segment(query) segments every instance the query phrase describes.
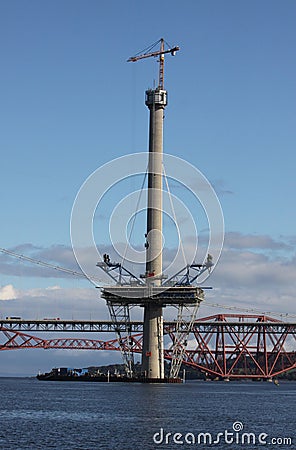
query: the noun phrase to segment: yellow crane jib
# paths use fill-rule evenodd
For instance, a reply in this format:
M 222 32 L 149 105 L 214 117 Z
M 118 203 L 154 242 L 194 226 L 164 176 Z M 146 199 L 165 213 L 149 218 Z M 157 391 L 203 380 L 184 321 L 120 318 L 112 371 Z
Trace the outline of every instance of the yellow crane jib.
M 158 85 L 159 89 L 164 89 L 164 59 L 165 61 L 164 55 L 169 53 L 173 56 L 175 56 L 176 52 L 180 50 L 180 46 L 176 46 L 171 48 L 165 49 L 165 42 L 163 38 L 162 38 L 154 44 L 149 49 L 149 50 L 143 53 L 131 57 L 126 61 L 129 62 L 135 62 L 139 60 L 151 57 L 155 57 L 160 56 L 159 61 L 159 81 Z M 159 43 L 161 48 L 157 51 L 155 51 L 151 52 L 152 48 Z

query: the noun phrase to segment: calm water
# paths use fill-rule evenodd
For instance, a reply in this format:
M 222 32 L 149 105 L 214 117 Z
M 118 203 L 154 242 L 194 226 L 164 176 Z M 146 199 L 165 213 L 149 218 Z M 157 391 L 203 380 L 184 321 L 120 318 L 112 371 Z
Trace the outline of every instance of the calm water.
M 0 378 L 0 405 L 1 410 L 0 449 L 24 450 L 47 449 L 87 450 L 94 449 L 138 450 L 163 449 L 201 449 L 214 448 L 225 449 L 286 448 L 296 448 L 295 423 L 296 382 L 282 382 L 278 387 L 271 383 L 233 382 L 189 382 L 184 385 L 161 385 L 49 382 L 41 382 L 31 379 Z M 211 433 L 212 442 L 218 440 L 217 434 L 221 433 L 219 442 L 204 445 L 202 436 L 198 437 L 199 433 Z M 245 443 L 240 443 L 244 432 L 253 434 L 256 439 L 255 445 L 248 443 L 247 436 Z M 234 432 L 232 423 L 240 421 L 244 427 L 243 431 Z M 293 444 L 284 444 L 283 438 L 292 438 Z M 263 441 L 259 445 L 258 440 L 260 433 L 265 433 Z M 276 444 L 270 444 L 272 438 L 278 439 Z M 180 440 L 183 444 L 172 442 Z M 225 441 L 225 429 L 228 434 Z

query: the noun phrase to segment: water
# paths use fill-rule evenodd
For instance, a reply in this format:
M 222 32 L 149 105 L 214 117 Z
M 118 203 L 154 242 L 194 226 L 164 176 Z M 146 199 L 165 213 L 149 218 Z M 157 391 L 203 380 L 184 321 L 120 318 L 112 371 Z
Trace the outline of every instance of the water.
M 266 447 L 270 449 L 296 448 L 295 421 L 296 382 L 281 382 L 278 387 L 271 383 L 239 382 L 188 382 L 184 385 L 164 385 L 51 382 L 40 382 L 34 379 L 0 378 L 0 406 L 1 410 L 0 449 L 11 450 L 63 449 L 82 450 L 121 450 L 188 449 L 254 449 Z M 212 444 L 203 444 L 202 432 L 211 434 Z M 244 444 L 241 441 L 243 432 L 254 433 L 250 439 L 257 439 L 254 445 L 246 435 Z M 244 430 L 235 432 L 232 425 L 238 421 L 242 423 Z M 258 442 L 260 432 L 269 435 L 263 439 L 262 444 Z M 292 443 L 284 443 L 283 438 L 292 438 Z M 235 427 L 242 427 L 237 423 Z M 227 433 L 225 442 L 225 429 Z

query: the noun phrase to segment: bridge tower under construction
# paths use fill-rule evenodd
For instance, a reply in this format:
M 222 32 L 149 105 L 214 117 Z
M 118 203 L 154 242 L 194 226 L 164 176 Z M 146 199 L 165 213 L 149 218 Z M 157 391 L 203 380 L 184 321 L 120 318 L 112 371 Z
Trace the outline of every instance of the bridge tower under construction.
M 159 57 L 159 76 L 157 88 L 146 90 L 145 103 L 149 110 L 149 157 L 148 166 L 147 225 L 145 236 L 146 260 L 145 274 L 138 276 L 132 274 L 120 264 L 111 262 L 108 255 L 104 255 L 104 260 L 96 264 L 107 273 L 112 274 L 113 280 L 116 270 L 118 274 L 115 286 L 102 287 L 102 297 L 106 299 L 110 314 L 115 326 L 119 343 L 123 342 L 121 350 L 128 376 L 133 377 L 133 355 L 132 340 L 123 339 L 123 334 L 129 334 L 128 325 L 130 318 L 130 306 L 137 305 L 143 307 L 144 315 L 142 353 L 142 377 L 149 382 L 172 380 L 177 380 L 191 325 L 195 319 L 198 307 L 204 296 L 203 290 L 192 283 L 197 277 L 191 278 L 190 273 L 191 268 L 201 274 L 213 265 L 210 256 L 204 264 L 195 264 L 187 265 L 184 269 L 186 273 L 177 281 L 172 277 L 168 279 L 163 272 L 163 231 L 162 227 L 163 217 L 162 201 L 163 193 L 163 133 L 164 111 L 167 104 L 167 93 L 164 87 L 164 63 L 166 54 L 175 55 L 179 47 L 166 48 L 164 39 L 159 40 L 160 48 L 156 51 L 149 50 L 137 56 L 131 57 L 128 61 L 133 62 L 150 57 Z M 163 312 L 164 306 L 177 306 L 177 330 L 176 337 L 173 347 L 170 377 L 165 377 L 164 368 L 163 319 Z M 126 283 L 124 275 L 129 275 L 132 282 Z

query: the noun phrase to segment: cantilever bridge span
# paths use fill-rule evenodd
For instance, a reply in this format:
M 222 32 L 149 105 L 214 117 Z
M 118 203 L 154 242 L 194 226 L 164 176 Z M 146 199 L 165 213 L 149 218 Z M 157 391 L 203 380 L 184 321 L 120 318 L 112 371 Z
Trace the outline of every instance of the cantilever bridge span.
M 238 379 L 242 378 L 267 379 L 296 368 L 296 322 L 285 322 L 263 315 L 254 315 L 220 314 L 199 319 L 193 323 L 184 351 L 183 364 L 201 371 L 210 378 L 229 378 Z M 132 322 L 128 325 L 132 334 L 126 344 L 124 340 L 119 343 L 117 339 L 92 339 L 76 337 L 64 337 L 48 338 L 49 333 L 111 333 L 116 331 L 114 323 L 105 321 L 24 320 L 0 320 L 0 350 L 11 350 L 40 348 L 45 349 L 67 349 L 120 351 L 125 344 L 135 353 L 142 353 L 143 322 Z M 167 360 L 171 359 L 173 345 L 177 335 L 176 322 L 164 322 L 165 347 L 164 356 Z M 121 331 L 125 331 L 126 324 L 119 324 Z M 48 333 L 44 338 L 44 332 Z

